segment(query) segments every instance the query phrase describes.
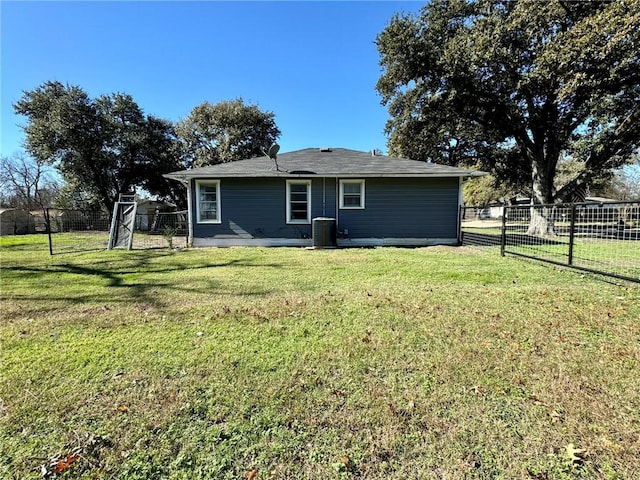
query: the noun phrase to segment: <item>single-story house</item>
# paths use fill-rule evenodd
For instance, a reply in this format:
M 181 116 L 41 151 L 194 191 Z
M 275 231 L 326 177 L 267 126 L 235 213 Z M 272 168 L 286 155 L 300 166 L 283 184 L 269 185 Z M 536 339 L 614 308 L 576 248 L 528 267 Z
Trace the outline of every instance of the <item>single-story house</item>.
M 459 237 L 459 207 L 462 203 L 462 184 L 469 178 L 484 174 L 476 171 L 340 148 L 309 148 L 282 154 L 273 159 L 267 156 L 169 173 L 164 177 L 182 182 L 187 187 L 189 219 L 189 243 L 194 246 L 312 246 L 312 226 L 315 218 L 334 219 L 337 246 L 376 246 L 380 245 L 421 246 L 440 244 L 457 244 Z

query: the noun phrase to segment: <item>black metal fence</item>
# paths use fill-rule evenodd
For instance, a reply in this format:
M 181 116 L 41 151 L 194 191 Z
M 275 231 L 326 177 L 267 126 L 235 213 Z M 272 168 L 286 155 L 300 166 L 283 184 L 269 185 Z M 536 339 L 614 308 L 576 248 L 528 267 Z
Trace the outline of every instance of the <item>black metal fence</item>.
M 53 209 L 47 209 L 40 212 L 32 212 L 35 233 L 49 234 L 50 254 L 106 249 L 108 246 L 112 217 L 102 212 L 96 211 Z M 188 217 L 186 211 L 180 212 L 156 212 L 140 212 L 136 214 L 134 225 L 133 240 L 131 245 L 132 249 L 166 248 L 183 247 L 187 246 L 188 224 Z
M 619 202 L 615 203 L 580 203 L 570 204 L 505 206 L 492 209 L 469 207 L 463 207 L 461 214 L 461 240 L 463 245 L 494 247 L 499 248 L 502 255 L 507 254 L 539 260 L 634 282 L 640 282 L 640 202 Z

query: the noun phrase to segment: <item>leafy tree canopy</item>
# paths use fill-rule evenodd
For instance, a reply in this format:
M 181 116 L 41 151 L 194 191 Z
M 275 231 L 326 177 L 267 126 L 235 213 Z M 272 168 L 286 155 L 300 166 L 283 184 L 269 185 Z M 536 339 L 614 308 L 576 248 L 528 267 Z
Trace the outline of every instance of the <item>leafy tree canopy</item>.
M 104 208 L 110 212 L 119 193 L 128 193 L 142 187 L 153 195 L 164 197 L 173 196 L 175 186 L 161 176 L 164 173 L 181 168 L 176 151 L 175 133 L 172 124 L 168 121 L 145 115 L 130 95 L 118 93 L 91 98 L 78 86 L 66 86 L 58 82 L 47 82 L 33 90 L 25 92 L 19 101 L 14 104 L 15 112 L 27 117 L 25 145 L 27 151 L 36 161 L 54 165 L 69 183 L 85 189 L 88 195 L 98 199 Z
M 637 151 L 640 137 L 640 0 L 599 1 L 595 2 L 563 1 L 434 0 L 423 7 L 419 15 L 396 15 L 376 40 L 383 72 L 376 87 L 391 115 L 386 128 L 390 154 L 454 165 L 474 165 L 492 173 L 498 181 L 530 192 L 536 203 L 551 203 L 565 200 L 577 189 L 608 175 L 611 170 L 621 166 Z M 558 183 L 558 166 L 567 159 L 580 163 L 573 176 Z
M 506 184 L 498 182 L 496 178 L 492 175 L 486 175 L 465 183 L 463 188 L 465 203 L 467 206 L 480 207 L 486 206 L 492 202 L 497 202 L 510 204 L 522 193 L 517 189 L 510 187 Z
M 250 158 L 262 155 L 264 150 L 274 143 L 281 133 L 275 123 L 273 113 L 260 110 L 257 105 L 248 105 L 241 98 L 233 100 L 220 102 L 214 105 L 205 102 L 195 107 L 187 117 L 176 125 L 176 132 L 179 137 L 186 165 L 190 167 L 197 167 Z

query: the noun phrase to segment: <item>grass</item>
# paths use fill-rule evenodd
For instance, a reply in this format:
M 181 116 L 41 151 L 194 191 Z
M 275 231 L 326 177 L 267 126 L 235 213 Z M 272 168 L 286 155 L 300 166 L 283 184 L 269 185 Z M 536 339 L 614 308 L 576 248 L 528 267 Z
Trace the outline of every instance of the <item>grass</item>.
M 640 241 L 630 240 L 621 240 L 606 238 L 582 237 L 578 235 L 574 240 L 573 259 L 572 265 L 623 276 L 634 279 L 640 279 Z M 506 253 L 514 253 L 568 264 L 569 258 L 569 246 L 570 240 L 568 235 L 543 239 L 525 235 L 519 231 L 508 231 L 506 238 Z M 464 234 L 479 234 L 480 238 L 472 236 L 469 242 L 480 243 L 498 248 L 501 241 L 501 230 L 497 228 L 464 227 Z
M 587 276 L 465 248 L 308 250 L 247 248 L 185 250 L 107 251 L 49 256 L 40 236 L 0 238 L 2 306 L 0 329 L 0 478 L 37 478 L 58 468 L 61 478 L 276 479 L 332 478 L 403 479 L 421 478 L 634 479 L 640 469 L 640 288 L 615 286 Z
M 54 255 L 71 253 L 82 251 L 100 251 L 104 250 L 108 247 L 109 239 L 109 233 L 101 231 L 83 231 L 78 232 L 52 233 L 52 247 Z M 132 249 L 167 248 L 170 242 L 172 247 L 177 247 L 184 248 L 186 245 L 186 238 L 184 235 L 176 236 L 175 232 L 163 231 L 162 234 L 152 234 L 136 231 L 133 236 Z M 175 233 L 170 237 L 168 233 Z

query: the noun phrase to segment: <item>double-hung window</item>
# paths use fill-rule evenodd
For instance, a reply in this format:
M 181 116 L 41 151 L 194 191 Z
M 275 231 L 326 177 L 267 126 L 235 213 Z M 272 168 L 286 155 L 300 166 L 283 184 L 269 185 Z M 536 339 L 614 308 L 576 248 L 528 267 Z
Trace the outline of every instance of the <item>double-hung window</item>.
M 287 223 L 294 224 L 307 224 L 311 223 L 311 182 L 308 180 L 287 180 Z
M 348 180 L 340 180 L 340 209 L 365 209 L 365 180 L 354 180 L 350 179 Z
M 217 180 L 196 180 L 196 199 L 197 219 L 198 223 L 221 223 L 220 208 L 220 182 Z

